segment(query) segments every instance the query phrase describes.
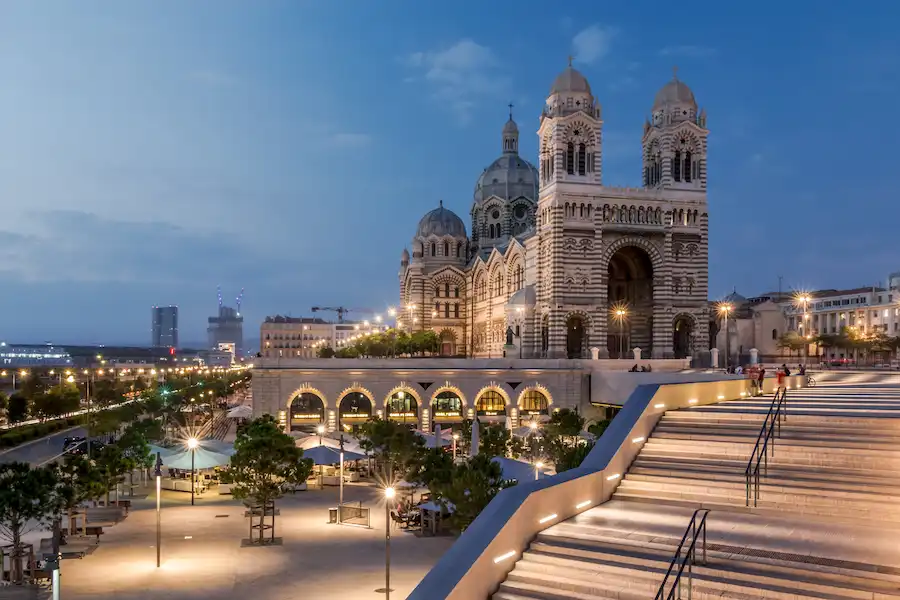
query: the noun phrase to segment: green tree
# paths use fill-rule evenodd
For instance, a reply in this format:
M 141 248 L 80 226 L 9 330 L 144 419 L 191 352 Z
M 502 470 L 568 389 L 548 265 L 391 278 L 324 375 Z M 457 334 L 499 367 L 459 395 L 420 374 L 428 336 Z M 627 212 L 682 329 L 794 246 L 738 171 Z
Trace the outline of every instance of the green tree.
M 56 464 L 56 475 L 58 483 L 56 491 L 61 511 L 66 513 L 69 521 L 68 528 L 69 532 L 74 533 L 76 526 L 76 520 L 75 509 L 85 501 L 99 498 L 106 490 L 103 474 L 93 462 L 83 455 L 67 455 L 65 461 Z M 82 524 L 86 524 L 83 519 Z
M 511 432 L 501 425 L 497 424 L 489 424 L 481 423 L 479 433 L 479 454 L 483 453 L 490 457 L 500 456 L 501 457 L 517 457 L 522 455 L 524 451 L 524 441 L 511 435 Z
M 11 543 L 13 559 L 11 563 L 10 578 L 15 583 L 23 583 L 22 559 L 24 555 L 22 537 L 32 531 L 45 528 L 58 512 L 58 505 L 55 490 L 57 483 L 55 473 L 52 469 L 45 467 L 32 468 L 26 462 L 0 463 L 0 534 Z
M 572 446 L 562 446 L 554 458 L 555 469 L 558 473 L 575 468 L 581 465 L 584 459 L 594 447 L 594 442 L 577 443 Z
M 332 358 L 336 355 L 334 349 L 329 346 L 321 346 L 317 351 L 317 358 Z
M 589 426 L 587 430 L 598 438 L 601 437 L 612 421 L 609 419 L 604 419 Z
M 24 394 L 18 393 L 14 393 L 9 397 L 7 413 L 7 418 L 10 423 L 18 423 L 27 419 L 29 411 L 29 400 Z
M 80 406 L 81 395 L 78 389 L 74 384 L 65 383 L 51 387 L 44 393 L 34 398 L 32 405 L 32 410 L 38 418 L 44 419 L 55 418 L 77 411 Z
M 501 466 L 484 453 L 454 465 L 449 481 L 435 481 L 430 489 L 438 502 L 444 506 L 453 505 L 450 521 L 452 527 L 460 532 L 466 529 L 484 509 L 500 490 L 513 485 L 512 481 L 503 480 Z
M 430 490 L 442 485 L 449 485 L 453 476 L 454 464 L 453 457 L 441 448 L 429 448 L 420 454 L 411 464 L 406 479 L 411 482 L 419 483 Z
M 258 506 L 265 508 L 283 496 L 287 490 L 306 481 L 312 469 L 312 460 L 303 458 L 303 451 L 296 446 L 293 438 L 283 432 L 273 416 L 265 415 L 254 420 L 239 434 L 235 443 L 235 452 L 223 477 L 224 481 L 232 484 L 232 494 L 234 498 L 249 501 Z M 259 543 L 264 545 L 264 522 L 266 514 L 264 509 L 260 514 Z M 274 540 L 274 527 L 271 535 Z
M 8 409 L 9 404 L 9 400 L 8 396 L 4 393 L 0 391 L 0 411 L 5 413 Z
M 105 504 L 109 507 L 110 497 L 110 493 L 112 489 L 118 490 L 118 484 L 123 481 L 124 475 L 134 467 L 134 462 L 126 456 L 122 449 L 116 444 L 110 444 L 103 447 L 96 459 L 96 464 L 102 478 L 105 491 Z M 115 499 L 118 503 L 118 492 Z
M 93 387 L 93 400 L 99 407 L 104 407 L 121 402 L 121 395 L 114 381 L 105 378 L 95 380 Z
M 129 482 L 133 490 L 133 472 L 135 468 L 148 469 L 153 466 L 154 461 L 146 435 L 147 429 L 143 423 L 148 422 L 153 423 L 152 419 L 130 424 L 125 430 L 117 442 L 126 460 L 130 462 L 132 468 L 128 470 Z
M 47 390 L 47 386 L 42 376 L 42 373 L 35 369 L 28 375 L 23 378 L 22 377 L 21 392 L 29 401 L 33 401 Z
M 372 453 L 381 464 L 384 471 L 383 476 L 387 482 L 393 482 L 396 474 L 405 475 L 419 458 L 425 447 L 424 439 L 407 426 L 390 420 L 376 417 L 361 425 L 359 436 L 361 447 L 368 452 Z

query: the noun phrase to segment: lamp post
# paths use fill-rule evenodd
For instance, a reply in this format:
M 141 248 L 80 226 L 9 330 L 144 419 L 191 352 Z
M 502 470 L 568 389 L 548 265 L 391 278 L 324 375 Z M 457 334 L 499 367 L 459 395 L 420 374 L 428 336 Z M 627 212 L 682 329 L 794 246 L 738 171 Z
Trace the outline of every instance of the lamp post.
M 455 462 L 457 455 L 457 442 L 459 438 L 459 433 L 453 433 L 452 436 L 452 453 L 453 459 Z
M 390 587 L 390 528 L 391 524 L 390 515 L 390 504 L 395 495 L 395 489 L 392 487 L 388 487 L 384 490 L 385 500 L 385 514 L 386 518 L 385 539 L 385 595 L 387 600 L 389 600 L 391 588 Z
M 803 309 L 803 316 L 802 336 L 804 340 L 804 348 L 803 365 L 806 366 L 808 362 L 808 349 L 809 343 L 808 339 L 809 337 L 808 333 L 809 325 L 808 318 L 809 320 L 808 307 L 811 298 L 807 295 L 802 295 L 800 299 Z
M 724 362 L 726 374 L 728 372 L 730 348 L 730 331 L 728 325 L 728 315 L 732 308 L 729 303 L 724 303 L 719 306 L 719 312 L 723 315 L 725 332 L 726 334 L 726 344 Z
M 539 476 L 540 470 L 544 466 L 543 462 L 539 461 L 535 463 L 535 481 L 539 480 Z
M 160 496 L 161 492 L 161 470 L 162 466 L 161 453 L 157 452 L 155 471 L 156 487 L 156 565 L 158 569 L 161 565 L 161 500 Z
M 192 437 L 188 441 L 188 447 L 191 451 L 191 505 L 194 506 L 195 504 L 195 451 L 198 445 L 198 440 Z
M 618 347 L 619 359 L 624 359 L 624 323 L 628 313 L 625 307 L 619 306 L 613 310 L 613 317 L 618 322 L 619 328 L 619 340 Z
M 343 490 L 344 484 L 344 437 L 341 433 L 340 442 L 340 470 L 339 493 L 338 520 L 338 524 L 342 523 Z

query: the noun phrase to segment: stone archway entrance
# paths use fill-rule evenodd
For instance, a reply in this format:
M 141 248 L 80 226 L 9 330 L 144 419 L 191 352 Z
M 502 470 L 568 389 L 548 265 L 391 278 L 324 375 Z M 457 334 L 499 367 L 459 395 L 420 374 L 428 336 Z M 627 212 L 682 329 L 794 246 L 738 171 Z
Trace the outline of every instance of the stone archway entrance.
M 614 253 L 608 264 L 608 298 L 610 315 L 614 315 L 617 310 L 625 311 L 618 319 L 610 317 L 608 331 L 608 350 L 611 356 L 620 356 L 623 346 L 626 357 L 633 347 L 641 347 L 647 356 L 652 349 L 653 309 L 653 270 L 651 258 L 645 250 L 635 246 L 625 246 Z
M 445 329 L 440 334 L 440 355 L 446 357 L 453 356 L 456 352 L 456 335 L 454 331 L 449 329 Z
M 324 422 L 324 402 L 318 395 L 312 392 L 303 392 L 293 398 L 289 407 L 289 430 L 311 433 L 315 432 L 319 424 Z
M 566 323 L 566 344 L 567 358 L 572 359 L 582 358 L 587 344 L 586 324 L 584 319 L 581 315 L 573 314 L 568 317 Z
M 693 342 L 694 328 L 692 319 L 686 316 L 682 315 L 676 318 L 673 325 L 673 352 L 675 358 L 686 358 L 692 356 L 693 350 Z

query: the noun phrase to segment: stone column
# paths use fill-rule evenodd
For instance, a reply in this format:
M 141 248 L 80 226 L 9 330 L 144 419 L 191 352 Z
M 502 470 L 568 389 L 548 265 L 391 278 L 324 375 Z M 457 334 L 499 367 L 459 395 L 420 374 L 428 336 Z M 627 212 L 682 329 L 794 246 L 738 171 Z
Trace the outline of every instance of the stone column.
M 750 363 L 751 365 L 755 365 L 759 363 L 758 356 L 758 349 L 756 348 L 752 348 L 749 350 L 750 358 Z
M 719 356 L 719 350 L 716 348 L 710 349 L 711 368 L 718 368 Z
M 632 351 L 633 351 L 633 356 L 635 361 L 640 361 L 642 356 L 642 349 L 638 347 L 634 347 Z
M 591 359 L 594 360 L 598 360 L 599 358 L 599 354 L 600 350 L 599 348 L 595 346 L 590 348 L 591 354 Z

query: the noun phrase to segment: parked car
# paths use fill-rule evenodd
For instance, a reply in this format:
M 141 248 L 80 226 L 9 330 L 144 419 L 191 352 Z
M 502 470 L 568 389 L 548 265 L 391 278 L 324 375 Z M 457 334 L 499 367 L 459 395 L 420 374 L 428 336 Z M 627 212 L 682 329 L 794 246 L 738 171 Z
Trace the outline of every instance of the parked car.
M 64 450 L 68 448 L 75 443 L 85 441 L 86 438 L 83 436 L 68 436 L 64 438 L 62 446 Z
M 82 455 L 87 454 L 88 448 L 88 441 L 83 439 L 80 441 L 74 443 L 65 449 L 66 453 L 74 455 Z M 99 453 L 106 445 L 97 440 L 91 440 L 91 450 L 93 454 Z

